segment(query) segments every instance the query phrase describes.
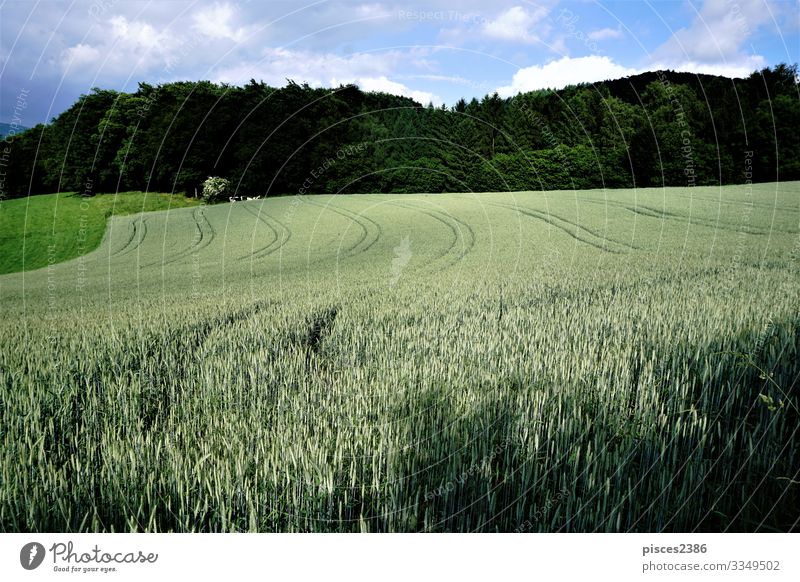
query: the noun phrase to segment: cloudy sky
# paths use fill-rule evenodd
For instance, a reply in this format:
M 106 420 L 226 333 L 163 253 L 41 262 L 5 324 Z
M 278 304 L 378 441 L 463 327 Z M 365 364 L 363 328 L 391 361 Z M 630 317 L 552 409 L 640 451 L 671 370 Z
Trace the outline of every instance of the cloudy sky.
M 141 80 L 149 83 L 204 79 L 240 85 L 254 78 L 279 87 L 289 79 L 319 87 L 354 82 L 366 90 L 378 90 L 411 96 L 421 102 L 446 103 L 498 91 L 503 96 L 538 88 L 557 88 L 576 82 L 601 80 L 659 68 L 742 76 L 765 66 L 800 61 L 800 4 L 795 0 L 722 0 L 621 2 L 492 0 L 367 2 L 352 0 L 67 0 L 0 0 L 0 121 L 10 121 L 23 94 L 22 126 L 30 126 L 52 118 L 93 86 L 134 91 Z

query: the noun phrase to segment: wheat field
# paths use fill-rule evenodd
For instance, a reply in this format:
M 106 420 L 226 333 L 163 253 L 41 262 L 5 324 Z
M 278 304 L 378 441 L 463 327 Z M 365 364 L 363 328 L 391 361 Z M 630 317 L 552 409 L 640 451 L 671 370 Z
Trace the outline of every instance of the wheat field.
M 711 188 L 415 195 L 293 196 L 112 217 L 100 247 L 79 258 L 33 271 L 0 276 L 0 528 L 4 531 L 221 531 L 464 532 L 797 531 L 800 508 L 798 394 L 800 319 L 800 182 Z

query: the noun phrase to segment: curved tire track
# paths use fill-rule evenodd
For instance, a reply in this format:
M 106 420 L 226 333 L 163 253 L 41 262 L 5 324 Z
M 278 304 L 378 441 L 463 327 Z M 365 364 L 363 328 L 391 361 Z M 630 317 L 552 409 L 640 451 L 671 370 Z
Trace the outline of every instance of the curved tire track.
M 242 207 L 247 212 L 252 215 L 272 232 L 274 237 L 270 243 L 264 246 L 238 258 L 238 260 L 255 259 L 263 258 L 277 251 L 281 248 L 290 240 L 292 233 L 288 227 L 276 219 L 261 213 L 260 209 L 256 212 L 244 203 Z M 283 230 L 283 236 L 266 220 L 268 218 L 277 224 Z
M 704 218 L 692 217 L 651 207 L 643 206 L 628 209 L 633 211 L 644 210 L 638 214 L 650 213 L 654 218 L 687 222 L 711 228 L 725 230 L 736 233 L 744 232 L 748 234 L 765 236 L 771 232 L 781 232 L 789 234 L 796 234 L 796 231 L 790 231 L 774 227 L 768 230 L 766 229 L 752 226 L 738 225 L 728 222 L 717 222 Z
M 476 242 L 476 238 L 473 229 L 465 222 L 443 211 L 422 208 L 412 202 L 398 202 L 394 201 L 390 204 L 403 208 L 424 214 L 444 224 L 453 233 L 453 241 L 441 254 L 430 262 L 437 261 L 447 256 L 456 247 L 459 240 L 463 241 L 461 247 L 459 254 L 446 263 L 440 270 L 446 269 L 458 263 L 468 254 L 473 250 Z M 463 236 L 462 227 L 468 234 L 468 236 Z
M 113 258 L 126 255 L 140 247 L 147 235 L 147 218 L 140 217 L 135 219 L 130 223 L 132 227 L 131 235 L 122 247 L 112 253 Z
M 363 215 L 358 214 L 346 209 L 309 200 L 308 203 L 340 215 L 357 224 L 362 231 L 361 235 L 356 243 L 346 249 L 346 254 L 351 256 L 363 253 L 370 249 L 380 238 L 383 234 L 383 230 L 381 226 L 371 219 Z M 370 225 L 375 229 L 372 234 L 368 225 Z
M 197 236 L 188 247 L 171 256 L 165 257 L 161 260 L 143 265 L 139 268 L 144 268 L 156 265 L 165 265 L 173 263 L 182 259 L 208 246 L 214 240 L 216 233 L 205 215 L 203 211 L 203 207 L 200 207 L 191 213 L 197 230 Z
M 601 233 L 595 230 L 568 219 L 562 217 L 549 211 L 541 211 L 516 205 L 507 205 L 507 207 L 520 208 L 524 210 L 540 214 L 549 218 L 553 218 L 557 220 L 570 225 L 576 228 L 584 231 L 590 235 L 604 242 L 610 242 L 616 245 L 624 247 L 630 250 L 643 250 L 642 248 L 627 242 L 621 241 L 611 237 L 605 233 Z
M 712 198 L 694 195 L 690 196 L 679 194 L 674 195 L 678 197 L 690 200 L 700 200 L 706 202 L 710 202 L 718 204 L 723 204 L 738 207 L 745 207 L 749 206 L 771 210 L 780 210 L 792 212 L 799 212 L 800 208 L 796 207 L 790 207 L 779 205 L 772 205 L 760 202 L 749 202 L 745 200 L 737 199 Z M 787 191 L 778 191 L 778 193 L 796 195 L 800 193 Z
M 552 219 L 563 220 L 548 213 L 533 210 L 523 207 L 490 202 L 485 202 L 486 204 L 514 211 L 532 218 L 540 220 L 564 232 L 579 242 L 589 245 L 602 251 L 614 254 L 623 254 L 633 248 L 607 238 L 599 237 L 583 227 L 579 225 L 574 225 L 577 229 L 581 229 L 596 238 L 600 238 L 603 244 L 598 244 L 597 242 L 581 236 L 576 232 L 569 228 L 557 223 Z M 620 250 L 608 247 L 608 243 L 612 243 L 620 246 L 626 247 L 625 251 Z M 573 225 L 573 223 L 563 221 L 568 224 Z
M 586 202 L 599 205 L 608 205 L 618 207 L 638 215 L 659 220 L 667 220 L 686 223 L 693 225 L 736 233 L 744 232 L 748 234 L 764 236 L 768 234 L 764 229 L 760 229 L 755 227 L 742 225 L 738 226 L 727 222 L 716 222 L 700 217 L 690 217 L 665 210 L 642 205 L 630 206 L 621 203 L 608 201 L 601 202 L 597 201 L 586 200 Z M 775 228 L 773 230 L 790 234 L 797 234 L 794 232 Z

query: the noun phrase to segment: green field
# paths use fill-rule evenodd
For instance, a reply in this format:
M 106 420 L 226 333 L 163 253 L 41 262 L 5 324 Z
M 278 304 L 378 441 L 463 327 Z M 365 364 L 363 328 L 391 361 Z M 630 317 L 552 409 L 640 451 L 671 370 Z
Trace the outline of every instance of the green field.
M 98 248 L 88 254 L 38 270 L 0 276 L 0 440 L 0 528 L 4 531 L 645 531 L 791 531 L 800 519 L 800 448 L 798 401 L 800 315 L 800 182 L 714 188 L 417 195 L 302 196 L 111 217 Z M 48 222 L 28 212 L 30 224 Z
M 128 192 L 117 194 L 105 194 L 84 198 L 72 193 L 35 196 L 0 202 L 0 274 L 36 269 L 77 257 L 98 248 L 104 235 L 108 218 L 113 215 L 129 215 L 138 213 L 197 205 L 200 201 L 178 195 L 158 193 Z

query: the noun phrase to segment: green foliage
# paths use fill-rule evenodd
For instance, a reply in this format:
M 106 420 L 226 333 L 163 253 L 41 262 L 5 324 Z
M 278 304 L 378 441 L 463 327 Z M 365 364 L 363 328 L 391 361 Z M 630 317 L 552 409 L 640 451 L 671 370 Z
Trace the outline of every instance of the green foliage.
M 7 169 L 0 194 L 5 198 L 57 191 L 93 193 L 140 189 L 194 194 L 208 175 L 226 178 L 237 195 L 266 196 L 302 193 L 335 193 L 476 191 L 528 187 L 547 188 L 688 186 L 800 179 L 800 112 L 796 66 L 779 65 L 740 79 L 660 71 L 602 83 L 569 87 L 559 91 L 536 91 L 505 99 L 496 94 L 457 103 L 450 109 L 426 107 L 407 98 L 380 93 L 365 93 L 351 85 L 326 90 L 292 82 L 278 89 L 253 80 L 242 88 L 203 82 L 177 82 L 154 86 L 143 83 L 131 94 L 95 89 L 51 121 L 8 140 Z M 329 159 L 337 161 L 318 177 L 311 173 Z M 499 178 L 493 167 L 508 167 L 512 174 Z M 354 152 L 339 157 L 348 146 Z
M 789 531 L 800 517 L 800 489 L 797 484 L 800 273 L 797 258 L 800 182 L 745 186 L 555 192 L 298 196 L 113 216 L 97 250 L 47 269 L 0 276 L 0 531 L 263 531 L 604 532 Z M 503 171 L 527 181 L 527 163 L 555 163 L 563 152 L 577 175 L 592 147 L 579 142 L 559 152 L 497 153 Z M 441 158 L 421 156 L 416 171 L 396 179 L 425 180 Z M 32 205 L 50 196 L 12 202 Z

